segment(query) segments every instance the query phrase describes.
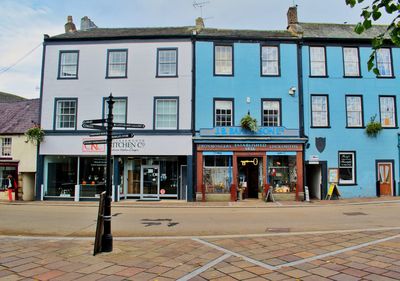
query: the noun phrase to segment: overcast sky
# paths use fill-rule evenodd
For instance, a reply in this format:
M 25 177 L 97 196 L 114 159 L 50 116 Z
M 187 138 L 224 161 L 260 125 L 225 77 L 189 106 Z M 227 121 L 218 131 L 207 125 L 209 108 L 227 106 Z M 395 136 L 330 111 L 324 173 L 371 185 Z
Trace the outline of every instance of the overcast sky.
M 241 29 L 286 29 L 286 14 L 288 7 L 294 4 L 298 5 L 298 19 L 303 22 L 354 23 L 359 21 L 360 7 L 352 9 L 345 5 L 345 0 L 196 0 L 197 3 L 204 3 L 203 9 L 193 7 L 194 0 L 115 0 L 111 1 L 99 0 L 0 0 L 1 13 L 0 22 L 0 91 L 14 94 L 29 98 L 38 98 L 39 94 L 43 34 L 56 35 L 64 32 L 64 26 L 68 15 L 72 15 L 78 29 L 81 17 L 87 16 L 100 27 L 152 27 L 183 26 L 194 25 L 195 17 L 204 16 L 206 27 Z M 381 23 L 388 23 L 390 18 L 386 17 Z

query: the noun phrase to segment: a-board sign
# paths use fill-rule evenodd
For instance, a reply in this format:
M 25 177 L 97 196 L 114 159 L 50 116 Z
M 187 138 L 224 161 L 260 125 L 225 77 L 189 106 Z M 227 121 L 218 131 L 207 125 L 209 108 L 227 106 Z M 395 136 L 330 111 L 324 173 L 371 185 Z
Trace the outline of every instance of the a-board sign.
M 328 192 L 326 196 L 325 200 L 330 200 L 334 195 L 338 200 L 341 195 L 336 184 L 330 184 L 330 186 L 328 190 Z
M 338 183 L 339 179 L 339 169 L 335 168 L 329 168 L 328 175 L 328 182 L 331 183 Z

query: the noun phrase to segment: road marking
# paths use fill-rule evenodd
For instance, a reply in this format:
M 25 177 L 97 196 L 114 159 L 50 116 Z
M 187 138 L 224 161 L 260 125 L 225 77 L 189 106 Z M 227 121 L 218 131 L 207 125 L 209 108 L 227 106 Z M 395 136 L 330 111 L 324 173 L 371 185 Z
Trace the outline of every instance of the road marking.
M 178 279 L 177 281 L 186 281 L 191 279 L 207 270 L 212 267 L 230 257 L 232 256 L 229 254 L 224 254 L 224 255 L 208 263 L 194 271 Z
M 361 244 L 349 247 L 339 250 L 335 251 L 304 259 L 279 265 L 276 266 L 277 269 L 284 267 L 288 267 L 297 265 L 309 262 L 331 256 L 354 250 L 376 244 L 392 240 L 398 238 L 400 238 L 400 234 L 398 235 L 392 236 L 385 238 L 368 242 Z
M 226 253 L 232 256 L 240 257 L 241 258 L 249 262 L 257 265 L 261 267 L 265 268 L 269 270 L 276 270 L 277 268 L 268 264 L 264 263 L 259 261 L 240 254 L 229 250 L 225 248 L 218 246 L 214 244 L 197 238 L 193 238 L 194 241 L 204 244 L 208 246 Z

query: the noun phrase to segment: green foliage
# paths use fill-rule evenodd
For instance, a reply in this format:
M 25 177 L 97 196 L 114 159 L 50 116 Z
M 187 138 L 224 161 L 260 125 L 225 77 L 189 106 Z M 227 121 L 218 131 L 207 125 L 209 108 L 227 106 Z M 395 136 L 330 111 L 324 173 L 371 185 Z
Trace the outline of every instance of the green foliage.
M 241 122 L 241 127 L 247 130 L 249 130 L 253 132 L 257 132 L 258 128 L 257 125 L 257 121 L 254 117 L 253 119 L 249 114 L 247 114 L 241 119 L 240 124 Z
M 35 125 L 35 126 L 29 129 L 25 132 L 26 140 L 26 142 L 31 142 L 35 144 L 38 144 L 43 141 L 44 135 L 44 131 L 37 125 Z
M 382 126 L 380 122 L 375 121 L 376 117 L 376 113 L 375 115 L 371 117 L 369 122 L 367 123 L 366 128 L 366 132 L 368 136 L 372 137 L 376 137 L 381 130 L 382 130 Z
M 368 61 L 368 70 L 373 69 L 373 72 L 377 75 L 379 75 L 379 70 L 375 67 L 375 62 L 376 50 L 382 47 L 384 42 L 383 37 L 388 34 L 393 44 L 400 46 L 400 0 L 373 0 L 372 5 L 362 8 L 361 16 L 363 20 L 357 24 L 354 30 L 357 34 L 360 34 L 367 30 L 371 28 L 374 22 L 381 18 L 383 12 L 393 16 L 393 19 L 384 32 L 375 37 L 372 42 L 372 46 L 373 50 Z M 347 5 L 353 8 L 358 4 L 364 3 L 364 0 L 345 0 Z

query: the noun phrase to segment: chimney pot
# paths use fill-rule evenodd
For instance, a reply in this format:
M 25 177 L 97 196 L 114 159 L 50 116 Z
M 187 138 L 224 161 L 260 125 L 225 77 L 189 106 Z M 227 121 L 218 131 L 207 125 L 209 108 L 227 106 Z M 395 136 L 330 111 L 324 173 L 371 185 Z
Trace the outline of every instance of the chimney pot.
M 65 28 L 65 32 L 68 33 L 72 33 L 76 31 L 76 27 L 74 23 L 73 22 L 72 16 L 68 16 L 67 18 L 67 22 L 64 26 Z
M 289 7 L 287 14 L 288 26 L 292 25 L 293 24 L 298 24 L 297 8 L 297 4 L 296 6 Z
M 196 21 L 196 28 L 197 30 L 201 30 L 201 29 L 205 28 L 204 21 L 202 17 L 197 17 L 195 23 Z

